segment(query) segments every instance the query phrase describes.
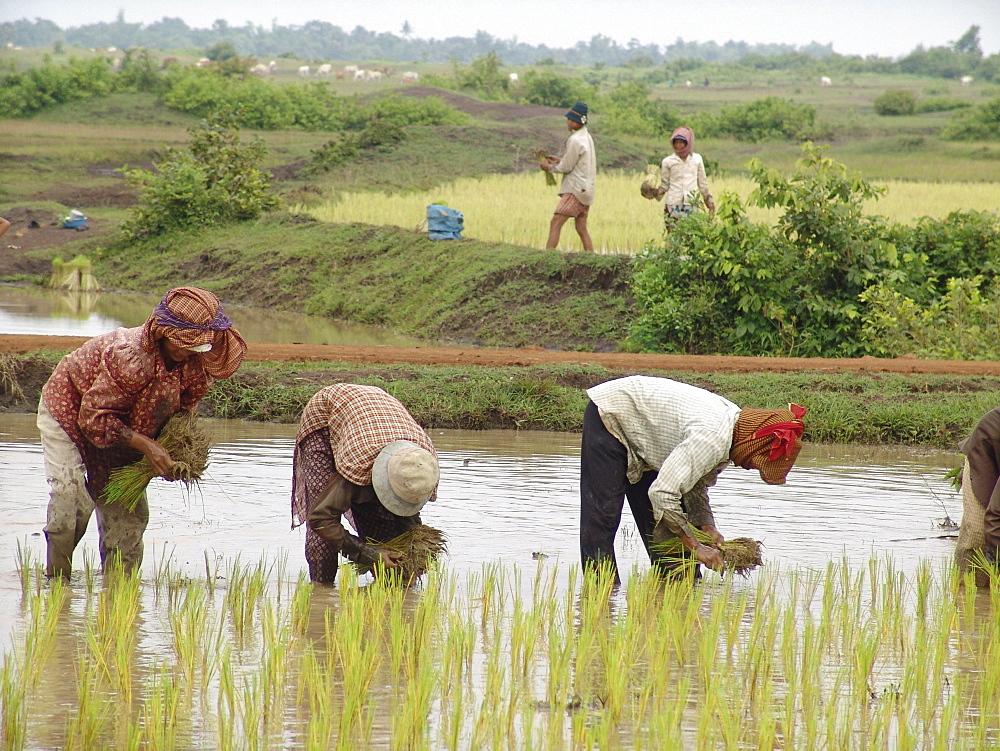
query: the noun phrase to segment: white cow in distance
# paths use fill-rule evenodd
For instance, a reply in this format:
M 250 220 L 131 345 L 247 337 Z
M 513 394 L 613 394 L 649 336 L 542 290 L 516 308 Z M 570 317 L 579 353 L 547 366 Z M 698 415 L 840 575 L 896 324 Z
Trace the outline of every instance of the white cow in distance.
M 268 65 L 268 70 L 271 75 L 275 75 L 277 72 L 278 66 L 275 60 L 271 60 Z
M 959 83 L 963 86 L 970 86 L 973 81 L 973 76 L 962 76 Z
M 322 64 L 317 70 L 315 75 L 318 77 L 327 77 L 331 74 L 332 70 L 331 64 Z
M 358 65 L 345 65 L 343 71 L 345 74 L 354 75 L 358 70 Z
M 268 75 L 270 71 L 267 65 L 261 64 L 257 64 L 249 69 L 249 73 L 253 75 L 262 76 Z
M 307 78 L 310 74 L 310 68 L 307 64 L 298 68 L 298 73 L 299 77 Z
M 826 76 L 822 76 L 820 79 L 820 86 L 827 87 L 832 86 L 832 79 Z
M 510 73 L 509 76 L 509 82 L 512 83 L 517 83 L 519 79 L 519 77 L 517 73 Z
M 381 81 L 383 77 L 383 73 L 378 70 L 367 71 L 367 76 L 368 80 L 375 81 Z
M 354 71 L 354 81 L 364 80 L 367 76 L 367 71 L 362 69 L 358 69 Z
M 411 71 L 403 72 L 402 79 L 403 83 L 416 83 L 419 78 L 419 73 Z

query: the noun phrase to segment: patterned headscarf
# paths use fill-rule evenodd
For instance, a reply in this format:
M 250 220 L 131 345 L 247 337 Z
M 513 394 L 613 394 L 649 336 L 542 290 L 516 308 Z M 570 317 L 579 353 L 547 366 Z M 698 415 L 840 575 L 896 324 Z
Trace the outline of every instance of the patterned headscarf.
M 733 462 L 746 469 L 757 469 L 765 482 L 769 484 L 783 484 L 801 449 L 801 438 L 804 428 L 803 418 L 807 411 L 804 407 L 791 403 L 788 410 L 742 409 L 735 425 L 730 456 Z
M 687 145 L 683 150 L 673 152 L 685 160 L 692 152 L 694 145 L 694 137 L 693 130 L 687 126 L 679 126 L 672 133 L 670 140 L 671 146 L 675 138 L 681 138 L 685 140 Z
M 167 292 L 143 326 L 142 345 L 147 350 L 155 349 L 157 340 L 166 339 L 177 347 L 190 348 L 206 344 L 213 345 L 210 351 L 198 354 L 202 361 L 206 372 L 216 378 L 228 378 L 238 369 L 247 349 L 246 343 L 224 313 L 223 308 L 216 295 L 206 290 L 194 287 L 180 287 Z

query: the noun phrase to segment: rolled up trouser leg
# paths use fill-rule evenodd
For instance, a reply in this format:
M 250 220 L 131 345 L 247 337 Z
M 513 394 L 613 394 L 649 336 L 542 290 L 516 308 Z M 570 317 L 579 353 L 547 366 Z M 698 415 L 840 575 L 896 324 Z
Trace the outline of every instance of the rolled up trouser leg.
M 100 554 L 102 566 L 106 571 L 110 565 L 121 565 L 126 572 L 139 568 L 143 559 L 143 534 L 148 524 L 149 514 L 146 494 L 143 493 L 134 510 L 128 510 L 123 504 L 99 502 L 96 506 L 98 527 L 100 534 Z
M 976 569 L 976 583 L 978 587 L 988 586 L 989 580 L 987 573 L 974 565 L 975 552 L 985 547 L 985 535 L 984 530 L 985 508 L 978 502 L 972 488 L 970 467 L 967 458 L 963 469 L 961 491 L 963 502 L 963 513 L 956 548 L 956 562 L 961 572 Z
M 59 575 L 67 577 L 71 574 L 73 552 L 85 533 L 94 505 L 86 487 L 86 468 L 77 447 L 41 402 L 38 411 L 37 423 L 40 433 L 46 477 L 50 490 L 50 497 L 44 531 L 47 543 L 46 573 L 49 577 Z

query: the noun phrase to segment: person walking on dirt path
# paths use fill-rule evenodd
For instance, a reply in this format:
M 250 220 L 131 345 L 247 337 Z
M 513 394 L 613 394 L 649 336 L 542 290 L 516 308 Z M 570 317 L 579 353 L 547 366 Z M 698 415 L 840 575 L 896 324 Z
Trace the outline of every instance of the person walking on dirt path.
M 563 225 L 572 217 L 575 222 L 575 227 L 585 250 L 594 251 L 593 244 L 587 226 L 589 211 L 594 200 L 597 168 L 594 142 L 587 128 L 588 108 L 584 102 L 577 102 L 565 115 L 569 132 L 563 157 L 549 156 L 540 166 L 542 170 L 563 175 L 559 193 L 560 199 L 551 221 L 546 249 L 556 249 Z
M 618 579 L 614 545 L 624 501 L 627 497 L 638 531 L 653 566 L 665 574 L 675 573 L 683 560 L 666 556 L 651 547 L 656 543 L 669 545 L 676 537 L 694 560 L 718 571 L 724 564 L 719 550 L 711 544 L 703 544 L 696 539 L 696 526 L 718 546 L 725 540 L 716 527 L 707 489 L 715 484 L 718 474 L 731 461 L 746 469 L 756 469 L 767 484 L 783 484 L 800 451 L 805 409 L 792 403 L 787 410 L 743 409 L 722 397 L 695 386 L 660 377 L 628 376 L 599 384 L 586 391 L 590 399 L 584 411 L 581 459 L 581 498 L 580 531 L 581 558 L 585 569 L 609 564 Z
M 669 231 L 680 218 L 687 216 L 699 208 L 691 201 L 694 195 L 699 192 L 710 213 L 714 215 L 716 207 L 708 185 L 703 159 L 700 154 L 694 152 L 694 134 L 689 126 L 680 126 L 673 131 L 671 138 L 673 152 L 661 161 L 661 183 L 656 195 L 657 200 L 665 196 L 664 209 L 665 230 Z
M 344 383 L 324 387 L 310 399 L 302 413 L 294 451 L 291 508 L 293 529 L 306 522 L 305 554 L 312 582 L 332 583 L 337 575 L 338 553 L 355 562 L 378 563 L 388 569 L 398 568 L 397 555 L 364 540 L 389 541 L 420 522 L 419 512 L 427 501 L 435 500 L 439 478 L 439 466 L 432 440 L 399 401 L 379 387 Z M 346 517 L 358 534 L 348 534 L 341 520 Z
M 965 456 L 961 487 L 963 510 L 956 550 L 957 563 L 961 572 L 979 569 L 976 576 L 978 586 L 988 586 L 987 572 L 981 568 L 983 564 L 997 564 L 1000 541 L 1000 406 L 985 414 L 979 421 L 969 436 L 960 444 L 959 449 Z
M 116 561 L 129 570 L 142 564 L 144 534 L 149 514 L 145 493 L 133 511 L 119 503 L 105 503 L 101 498 L 111 471 L 146 457 L 158 475 L 169 474 L 173 464 L 169 452 L 154 439 L 168 419 L 178 411 L 194 411 L 215 380 L 231 376 L 241 365 L 247 346 L 212 292 L 193 287 L 180 287 L 167 292 L 142 327 L 123 328 L 91 339 L 59 362 L 43 388 L 37 417 L 50 496 L 44 530 L 47 542 L 46 575 L 70 577 L 74 550 L 83 537 L 93 511 L 97 513 L 100 558 L 104 569 Z

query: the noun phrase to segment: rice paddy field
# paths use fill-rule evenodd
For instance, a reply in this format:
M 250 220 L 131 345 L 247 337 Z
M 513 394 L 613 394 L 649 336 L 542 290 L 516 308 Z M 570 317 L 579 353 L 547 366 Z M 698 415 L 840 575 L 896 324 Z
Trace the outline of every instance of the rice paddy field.
M 721 530 L 764 540 L 764 565 L 743 576 L 665 582 L 651 573 L 627 513 L 616 546 L 623 583 L 581 574 L 577 560 L 579 436 L 531 431 L 434 431 L 442 466 L 442 492 L 422 520 L 448 534 L 448 555 L 410 590 L 342 566 L 335 587 L 313 586 L 305 580 L 301 530 L 288 530 L 289 465 L 296 426 L 208 421 L 214 442 L 208 471 L 196 494 L 185 495 L 176 483 L 152 482 L 146 559 L 138 577 L 98 574 L 93 523 L 77 555 L 78 569 L 67 584 L 42 577 L 45 483 L 32 415 L 6 415 L 0 439 L 0 462 L 25 481 L 0 489 L 0 745 L 5 748 L 284 749 L 897 749 L 984 749 L 1000 744 L 1000 627 L 996 592 L 964 586 L 951 564 L 954 548 L 946 521 L 961 508 L 940 478 L 953 453 L 807 444 L 787 485 L 766 488 L 749 474 L 727 469 L 712 493 Z
M 962 586 L 954 571 L 920 565 L 909 579 L 890 560 L 873 558 L 859 570 L 833 560 L 822 570 L 772 570 L 746 580 L 729 577 L 694 586 L 688 580 L 666 583 L 651 573 L 631 577 L 624 591 L 615 591 L 612 577 L 571 572 L 568 587 L 561 586 L 557 569 L 542 561 L 530 569 L 487 564 L 463 578 L 435 568 L 416 590 L 379 580 L 363 586 L 347 566 L 334 589 L 315 589 L 280 560 L 232 561 L 216 570 L 206 556 L 205 576 L 190 577 L 165 565 L 150 584 L 120 573 L 102 577 L 89 567 L 83 588 L 45 582 L 38 564 L 26 557 L 21 562 L 23 632 L 0 672 L 5 748 L 426 749 L 738 749 L 742 748 L 981 749 L 1000 743 L 1000 625 L 994 617 L 1000 594 Z M 164 641 L 164 656 L 146 664 L 137 660 L 137 640 L 151 636 Z
M 414 228 L 421 227 L 429 204 L 442 202 L 464 213 L 465 237 L 543 248 L 547 237 L 549 220 L 558 200 L 556 189 L 547 187 L 541 171 L 455 180 L 428 191 L 402 193 L 342 192 L 325 204 L 297 209 L 326 222 L 356 222 Z M 606 172 L 599 175 L 596 201 L 587 224 L 599 252 L 635 254 L 648 242 L 659 237 L 663 203 L 642 198 L 639 191 L 643 173 Z M 891 180 L 871 182 L 888 190 L 879 200 L 867 203 L 866 209 L 898 223 L 911 224 L 924 215 L 940 219 L 957 210 L 996 210 L 1000 203 L 1000 182 L 938 183 Z M 715 197 L 728 190 L 745 200 L 756 185 L 746 176 L 725 176 L 709 179 Z M 570 221 L 563 228 L 559 249 L 567 251 L 583 249 Z M 750 208 L 747 215 L 756 222 L 772 223 L 779 215 L 778 210 Z

